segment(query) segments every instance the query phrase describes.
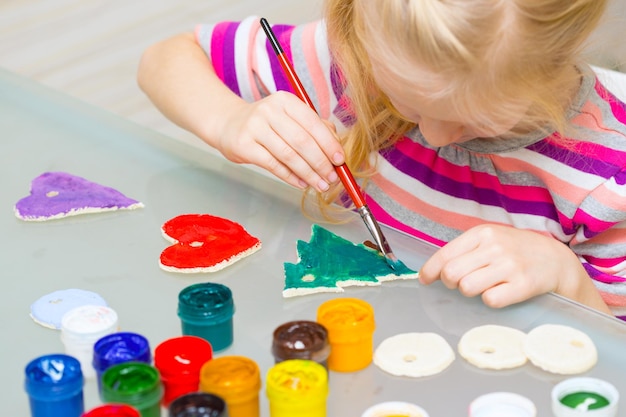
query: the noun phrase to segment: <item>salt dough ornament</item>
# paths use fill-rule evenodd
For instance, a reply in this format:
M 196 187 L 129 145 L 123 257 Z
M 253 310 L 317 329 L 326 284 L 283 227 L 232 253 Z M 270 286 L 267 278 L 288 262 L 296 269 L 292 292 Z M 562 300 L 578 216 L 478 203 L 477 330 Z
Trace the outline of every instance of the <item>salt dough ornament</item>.
M 443 337 L 435 333 L 420 333 L 414 332 L 398 334 L 387 338 L 374 351 L 373 360 L 374 364 L 384 371 L 396 376 L 421 377 L 438 374 L 446 369 L 455 359 L 455 353 Z
M 194 273 L 214 272 L 220 270 L 257 251 L 261 248 L 261 241 L 247 232 L 240 224 L 227 219 L 207 214 L 185 214 L 173 218 L 164 223 L 161 230 L 164 238 L 173 243 L 160 254 L 159 264 L 161 268 L 169 272 Z
M 472 328 L 463 334 L 458 344 L 458 351 L 460 355 L 470 363 L 480 368 L 498 370 L 515 368 L 524 365 L 528 360 L 523 348 L 523 344 L 526 337 L 525 333 L 512 327 L 488 324 Z
M 35 178 L 31 183 L 30 195 L 19 200 L 16 204 L 14 209 L 17 217 L 26 221 L 43 221 L 84 214 L 120 210 L 125 209 L 129 210 L 145 207 L 141 202 L 127 197 L 115 189 L 98 184 L 81 177 L 64 172 L 46 172 Z
M 381 282 L 399 279 L 413 279 L 418 277 L 418 273 L 410 269 L 399 260 L 396 265 L 396 269 L 392 270 L 378 251 L 369 248 L 362 244 L 355 244 L 317 225 L 312 225 L 312 237 L 309 242 L 297 241 L 298 263 L 284 263 L 285 283 L 283 291 L 284 298 L 321 292 L 344 292 L 343 287 L 352 286 L 369 286 L 380 285 Z
M 527 335 L 524 341 L 523 348 L 528 358 L 535 366 L 552 373 L 565 375 L 582 373 L 588 371 L 597 363 L 598 355 L 596 347 L 592 339 L 585 333 L 575 328 L 566 325 L 552 324 L 543 324 L 532 329 Z

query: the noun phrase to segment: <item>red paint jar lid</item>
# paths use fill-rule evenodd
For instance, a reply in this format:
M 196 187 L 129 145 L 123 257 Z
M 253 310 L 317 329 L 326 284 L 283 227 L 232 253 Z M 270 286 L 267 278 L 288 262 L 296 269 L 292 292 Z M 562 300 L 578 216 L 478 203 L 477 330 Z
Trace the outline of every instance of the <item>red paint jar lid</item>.
M 181 376 L 188 375 L 198 377 L 201 367 L 208 361 L 212 359 L 212 346 L 208 341 L 202 338 L 194 336 L 180 336 L 163 341 L 155 348 L 154 359 L 155 367 L 160 371 L 162 379 L 167 379 L 176 376 Z
M 83 417 L 141 417 L 140 412 L 132 406 L 121 404 L 105 404 L 92 409 L 81 416 Z

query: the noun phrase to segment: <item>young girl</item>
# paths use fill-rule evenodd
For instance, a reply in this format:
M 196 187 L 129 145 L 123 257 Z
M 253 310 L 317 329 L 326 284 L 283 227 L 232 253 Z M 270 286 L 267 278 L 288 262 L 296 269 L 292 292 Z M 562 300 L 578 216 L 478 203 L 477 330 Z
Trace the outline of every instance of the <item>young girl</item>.
M 218 150 L 232 162 L 258 164 L 294 187 L 315 189 L 324 208 L 339 200 L 342 189 L 332 165 L 347 162 L 356 176 L 364 178 L 368 203 L 378 221 L 442 247 L 420 268 L 420 281 L 425 284 L 438 280 L 468 296 L 481 295 L 487 306 L 502 307 L 551 291 L 602 311 L 626 317 L 626 107 L 601 85 L 589 67 L 580 62 L 580 48 L 603 14 L 605 0 L 351 0 L 327 0 L 324 21 L 298 26 L 273 27 L 317 109 L 319 116 L 292 93 L 262 29 L 257 18 L 199 26 L 194 33 L 180 35 L 150 47 L 141 59 L 138 83 L 165 115 Z

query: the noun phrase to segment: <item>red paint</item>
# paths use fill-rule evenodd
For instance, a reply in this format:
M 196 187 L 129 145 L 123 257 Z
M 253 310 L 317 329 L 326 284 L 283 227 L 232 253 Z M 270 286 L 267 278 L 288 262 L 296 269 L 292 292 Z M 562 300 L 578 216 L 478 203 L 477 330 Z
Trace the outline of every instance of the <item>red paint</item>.
M 166 222 L 162 227 L 162 232 L 177 243 L 167 248 L 161 253 L 160 262 L 165 266 L 182 269 L 191 268 L 204 268 L 214 266 L 254 247 L 260 245 L 260 240 L 246 232 L 242 226 L 230 220 L 206 214 L 184 214 L 176 217 Z
M 131 406 L 123 404 L 105 404 L 92 409 L 81 416 L 84 417 L 141 417 L 140 413 L 138 410 Z
M 162 401 L 163 407 L 168 407 L 171 402 L 182 395 L 198 391 L 200 379 L 200 371 L 203 365 L 212 359 L 212 348 L 209 342 L 199 337 L 191 336 L 181 336 L 165 340 L 156 347 L 154 355 L 154 365 L 160 372 L 164 390 Z

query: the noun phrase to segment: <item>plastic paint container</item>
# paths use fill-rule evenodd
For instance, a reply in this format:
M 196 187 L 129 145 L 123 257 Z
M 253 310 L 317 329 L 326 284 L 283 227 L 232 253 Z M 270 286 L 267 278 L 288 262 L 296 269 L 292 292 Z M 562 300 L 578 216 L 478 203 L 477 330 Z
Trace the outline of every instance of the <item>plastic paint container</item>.
M 231 290 L 222 284 L 214 283 L 200 283 L 186 287 L 178 295 L 178 316 L 180 317 L 183 335 L 198 336 L 210 342 L 214 351 L 219 351 L 225 349 L 233 343 L 233 317 L 235 309 Z
M 330 345 L 328 339 L 328 332 L 324 326 L 316 322 L 310 321 L 292 321 L 283 324 L 277 328 L 273 333 L 272 353 L 275 359 L 275 363 L 290 359 L 305 359 L 312 360 L 319 363 L 327 368 L 327 360 L 330 353 Z
M 79 361 L 75 358 L 62 354 L 53 354 L 39 357 L 29 362 L 25 368 L 25 377 L 24 388 L 29 397 L 30 408 L 32 417 L 80 417 L 84 410 L 83 390 L 84 380 Z
M 471 403 L 469 409 L 469 417 L 535 417 L 537 412 L 534 403 L 527 398 L 516 393 L 504 392 L 495 392 L 480 396 Z
M 266 379 L 266 391 L 270 406 L 270 417 L 326 417 L 326 404 L 328 393 L 328 372 L 321 364 L 310 360 L 291 359 L 276 364 L 268 371 Z
M 92 305 L 85 305 L 70 310 L 64 314 L 61 320 L 61 338 L 67 354 L 78 359 L 81 365 L 84 378 L 94 378 L 96 373 L 92 365 L 93 351 L 94 345 L 101 337 L 118 331 L 118 315 L 114 310 L 106 306 Z
M 227 407 L 225 401 L 217 395 L 206 393 L 197 392 L 183 395 L 174 400 L 169 407 L 169 417 L 228 417 Z
M 552 400 L 552 411 L 556 417 L 615 417 L 617 413 L 619 398 L 619 393 L 615 387 L 606 381 L 589 377 L 578 377 L 564 380 L 558 384 L 553 388 L 551 396 Z
M 428 413 L 420 407 L 412 403 L 397 401 L 390 401 L 377 404 L 370 407 L 363 413 L 361 417 L 429 417 Z
M 240 356 L 222 356 L 205 363 L 200 371 L 200 391 L 217 395 L 226 401 L 229 417 L 256 417 L 260 416 L 259 405 L 259 393 L 261 386 L 260 370 L 256 362 L 246 357 Z
M 111 366 L 120 363 L 135 361 L 151 364 L 152 359 L 149 342 L 145 337 L 139 334 L 127 332 L 120 332 L 107 335 L 101 338 L 94 344 L 92 365 L 96 373 L 99 391 L 101 397 L 101 377 L 103 372 Z
M 370 304 L 362 300 L 354 298 L 340 298 L 327 301 L 319 306 L 317 312 L 317 321 L 327 329 L 331 348 L 330 354 L 328 358 L 328 368 L 333 371 L 342 372 L 352 372 L 360 370 L 366 367 L 371 363 L 373 355 L 373 336 L 375 328 L 374 311 Z
M 210 343 L 202 338 L 194 336 L 182 336 L 163 341 L 156 347 L 154 356 L 155 366 L 159 371 L 163 385 L 164 391 L 162 402 L 163 406 L 167 407 L 173 400 L 182 395 L 198 391 L 200 379 L 200 370 L 204 364 L 212 359 L 212 348 Z
M 137 409 L 129 405 L 121 404 L 106 404 L 94 408 L 82 415 L 82 417 L 141 417 L 141 415 Z
M 160 403 L 162 395 L 162 389 L 159 372 L 156 368 L 151 365 L 141 362 L 126 362 L 111 366 L 102 374 L 102 390 L 103 402 L 107 403 L 124 404 L 132 406 L 138 410 L 142 417 L 160 417 L 161 413 Z

